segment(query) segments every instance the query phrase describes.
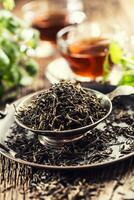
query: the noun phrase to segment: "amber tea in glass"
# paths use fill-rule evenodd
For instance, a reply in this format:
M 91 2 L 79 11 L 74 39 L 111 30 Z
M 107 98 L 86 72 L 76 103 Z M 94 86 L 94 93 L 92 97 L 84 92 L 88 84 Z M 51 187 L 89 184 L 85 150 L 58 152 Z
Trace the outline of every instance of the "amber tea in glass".
M 63 56 L 69 63 L 70 67 L 76 76 L 88 78 L 91 80 L 95 80 L 97 78 L 102 76 L 103 74 L 103 67 L 106 56 L 108 52 L 109 45 L 110 39 L 102 35 L 95 36 L 91 36 L 89 32 L 89 37 L 86 36 L 85 40 L 84 37 L 78 37 L 76 32 L 74 36 L 75 36 L 74 41 L 73 40 L 69 41 L 68 37 L 70 32 L 72 28 L 71 27 L 67 27 L 67 28 L 61 30 L 58 34 L 58 42 L 59 48 Z M 75 41 L 76 36 L 78 38 Z
M 81 0 L 50 0 L 52 1 L 44 0 L 41 0 L 37 1 L 32 1 L 23 6 L 24 16 L 27 22 L 29 22 L 32 27 L 38 30 L 39 30 L 40 34 L 41 40 L 46 41 L 53 42 L 51 43 L 56 43 L 56 35 L 59 30 L 69 25 L 80 23 L 85 19 L 85 15 L 83 11 L 83 4 Z
M 84 41 L 80 41 L 76 43 L 70 45 L 67 50 L 67 54 L 63 54 L 65 58 L 69 61 L 72 71 L 78 75 L 82 76 L 89 77 L 92 79 L 94 79 L 99 76 L 102 76 L 103 74 L 103 66 L 104 62 L 108 49 L 109 43 L 108 39 L 102 38 L 95 38 L 88 40 Z
M 56 35 L 58 31 L 64 27 L 65 27 L 72 24 L 71 23 L 69 20 L 69 17 L 67 13 L 68 12 L 61 12 L 63 11 L 56 12 L 56 11 L 52 13 L 43 14 L 45 15 L 35 17 L 32 22 L 32 27 L 38 30 L 39 30 L 40 34 L 41 40 L 52 41 L 50 42 L 55 43 L 56 41 Z

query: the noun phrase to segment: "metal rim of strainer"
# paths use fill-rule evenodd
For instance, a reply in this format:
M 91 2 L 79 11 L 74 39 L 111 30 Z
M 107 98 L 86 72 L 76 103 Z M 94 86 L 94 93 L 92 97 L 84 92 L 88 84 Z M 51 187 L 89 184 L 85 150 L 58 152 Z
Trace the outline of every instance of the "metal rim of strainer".
M 5 150 L 1 148 L 0 147 L 0 152 L 1 154 L 9 159 L 19 163 L 22 164 L 37 168 L 42 168 L 54 170 L 74 170 L 79 169 L 77 170 L 82 169 L 80 170 L 102 167 L 104 167 L 111 164 L 115 164 L 122 161 L 130 158 L 134 156 L 134 152 L 130 153 L 129 154 L 119 158 L 113 159 L 115 160 L 106 161 L 99 163 L 90 164 L 84 165 L 79 165 L 71 166 L 73 165 L 68 166 L 64 166 L 50 165 L 36 163 L 23 160 L 22 159 L 13 157 L 13 155 L 9 152 L 8 152 Z M 21 101 L 25 98 L 24 97 L 14 102 L 14 106 L 15 105 L 17 106 L 20 102 Z M 12 108 L 13 110 L 13 103 L 12 105 L 11 103 Z M 10 113 L 7 114 L 10 115 Z
M 95 90 L 90 89 L 86 88 L 83 89 L 91 93 L 96 95 L 97 97 L 102 99 L 104 106 L 105 106 L 109 107 L 106 109 L 108 110 L 105 116 L 100 119 L 94 123 L 86 126 L 70 130 L 59 131 L 41 130 L 36 130 L 28 127 L 20 121 L 18 120 L 16 116 L 15 115 L 15 120 L 17 123 L 17 124 L 26 129 L 35 133 L 39 135 L 46 136 L 47 138 L 47 136 L 54 139 L 55 138 L 59 138 L 63 139 L 67 137 L 67 138 L 72 136 L 84 134 L 86 132 L 96 126 L 102 121 L 107 118 L 110 113 L 111 113 L 112 109 L 112 103 L 108 96 L 102 93 Z M 46 90 L 42 90 L 27 96 L 24 98 L 23 99 L 16 108 L 16 112 L 18 112 L 20 108 L 22 108 L 27 102 L 29 98 L 30 100 L 30 101 L 35 97 L 41 93 L 45 91 Z

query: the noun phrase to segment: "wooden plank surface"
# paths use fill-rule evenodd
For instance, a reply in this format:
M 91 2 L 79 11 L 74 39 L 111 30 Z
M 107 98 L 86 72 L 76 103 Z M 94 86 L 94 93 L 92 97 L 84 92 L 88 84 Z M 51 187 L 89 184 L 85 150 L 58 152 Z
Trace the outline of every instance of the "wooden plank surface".
M 134 159 L 130 159 L 126 161 L 113 166 L 99 169 L 95 170 L 77 171 L 73 172 L 69 171 L 65 173 L 57 172 L 52 172 L 44 170 L 40 170 L 34 169 L 27 166 L 21 165 L 5 158 L 1 154 L 0 159 L 0 200 L 14 200 L 43 199 L 48 200 L 63 199 L 76 200 L 74 199 L 99 200 L 134 200 Z M 95 19 L 95 13 L 99 13 L 97 17 L 102 17 L 107 16 L 109 23 L 113 23 L 115 21 L 123 26 L 128 32 L 132 33 L 134 29 L 134 14 L 133 10 L 134 6 L 134 0 L 110 0 L 93 0 L 83 0 L 87 12 L 90 19 Z M 35 84 L 33 91 L 43 87 L 47 87 L 49 84 L 43 74 L 43 68 L 40 72 L 41 78 L 37 85 Z M 20 8 L 23 3 L 27 1 L 23 0 L 17 4 L 16 8 L 14 12 L 18 15 L 20 15 Z M 38 174 L 42 174 L 44 178 L 41 182 L 39 179 L 39 183 L 36 179 Z M 52 57 L 51 59 L 42 61 L 44 66 L 51 61 Z M 28 93 L 31 88 L 22 91 L 22 95 Z M 38 184 L 34 189 L 34 182 L 38 182 Z
M 51 200 L 60 199 L 71 199 L 71 200 L 75 199 L 110 200 L 134 200 L 134 160 L 129 160 L 126 162 L 121 163 L 115 166 L 103 168 L 95 170 L 77 171 L 58 172 L 53 172 L 45 170 L 39 170 L 35 169 L 22 165 L 13 162 L 1 157 L 0 170 L 1 177 L 0 180 L 1 185 L 0 188 L 0 199 L 3 200 L 18 199 L 16 200 L 27 199 L 53 199 Z M 46 177 L 41 181 L 38 181 L 38 186 L 31 188 L 31 182 L 34 186 L 39 173 L 42 174 L 42 177 Z M 67 190 L 66 196 L 64 197 L 66 191 Z

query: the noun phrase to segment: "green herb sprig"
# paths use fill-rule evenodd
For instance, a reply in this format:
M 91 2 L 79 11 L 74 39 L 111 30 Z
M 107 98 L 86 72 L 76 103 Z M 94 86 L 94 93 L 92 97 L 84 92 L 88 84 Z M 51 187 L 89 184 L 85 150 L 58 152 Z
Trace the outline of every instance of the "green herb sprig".
M 0 98 L 3 96 L 4 92 L 10 90 L 11 88 L 16 87 L 19 85 L 26 85 L 32 83 L 34 75 L 36 75 L 36 74 L 38 70 L 38 66 L 36 62 L 31 58 L 28 56 L 28 52 L 33 49 L 36 48 L 38 42 L 39 36 L 38 32 L 32 28 L 26 27 L 24 23 L 18 18 L 8 11 L 2 10 L 0 12 Z
M 121 47 L 117 41 L 112 41 L 109 46 L 109 50 L 104 62 L 103 69 L 104 70 L 103 81 L 108 81 L 109 76 L 111 71 L 110 69 L 110 65 L 109 58 L 111 59 L 112 63 L 116 65 L 120 65 L 122 72 L 122 76 L 118 83 L 118 85 L 129 85 L 134 86 L 134 56 L 130 56 L 126 53 L 124 49 L 122 48 Z

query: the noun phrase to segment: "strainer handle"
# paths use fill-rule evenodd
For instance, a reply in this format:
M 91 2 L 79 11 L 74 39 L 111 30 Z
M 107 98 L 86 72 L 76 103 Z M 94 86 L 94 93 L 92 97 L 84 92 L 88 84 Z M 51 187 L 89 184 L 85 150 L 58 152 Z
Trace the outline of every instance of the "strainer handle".
M 129 95 L 134 94 L 134 87 L 132 86 L 122 85 L 124 86 L 120 86 L 118 87 L 113 91 L 107 94 L 107 96 L 108 96 L 110 100 L 112 100 L 116 97 L 122 95 Z

